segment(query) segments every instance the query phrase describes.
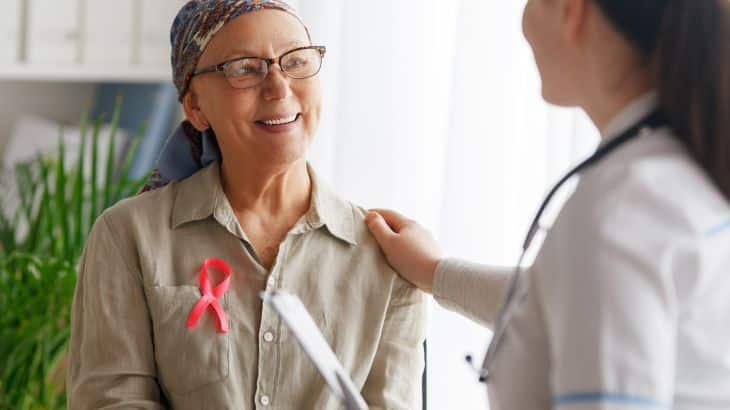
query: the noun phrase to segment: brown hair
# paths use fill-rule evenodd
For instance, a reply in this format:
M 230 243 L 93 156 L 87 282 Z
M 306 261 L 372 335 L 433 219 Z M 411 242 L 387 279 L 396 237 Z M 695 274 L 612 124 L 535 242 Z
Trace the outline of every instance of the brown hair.
M 604 13 L 627 38 L 641 49 L 656 69 L 656 77 L 661 109 L 666 116 L 672 128 L 692 156 L 706 171 L 726 198 L 730 199 L 730 0 L 594 0 Z

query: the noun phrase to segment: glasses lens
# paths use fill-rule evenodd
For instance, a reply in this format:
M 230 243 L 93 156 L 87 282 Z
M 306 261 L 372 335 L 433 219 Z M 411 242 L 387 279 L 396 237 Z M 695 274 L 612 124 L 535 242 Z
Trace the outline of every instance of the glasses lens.
M 321 67 L 322 61 L 322 57 L 318 49 L 302 49 L 286 54 L 281 61 L 281 69 L 288 75 L 293 78 L 300 79 L 311 77 L 318 73 Z
M 268 67 L 265 61 L 257 58 L 247 58 L 239 60 L 233 61 L 225 65 L 224 73 L 233 88 L 246 88 L 255 86 L 263 80 L 266 76 L 268 71 Z

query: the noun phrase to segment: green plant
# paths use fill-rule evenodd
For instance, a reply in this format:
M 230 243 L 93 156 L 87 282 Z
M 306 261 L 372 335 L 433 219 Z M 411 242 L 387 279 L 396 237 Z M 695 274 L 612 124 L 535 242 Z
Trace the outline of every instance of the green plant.
M 65 407 L 65 354 L 68 343 L 70 310 L 77 273 L 76 268 L 89 230 L 102 211 L 121 199 L 132 195 L 140 189 L 144 181 L 130 178 L 129 171 L 140 137 L 134 139 L 121 164 L 116 163 L 114 155 L 121 103 L 119 98 L 111 120 L 110 142 L 102 178 L 98 175 L 99 139 L 103 116 L 95 120 L 90 128 L 86 114 L 81 119 L 81 141 L 77 163 L 72 167 L 66 167 L 65 147 L 62 129 L 57 153 L 49 157 L 40 156 L 32 161 L 15 166 L 15 179 L 19 206 L 12 215 L 6 215 L 3 206 L 10 201 L 5 190 L 0 191 L 0 409 L 53 409 Z M 85 170 L 85 161 L 90 160 L 90 170 Z

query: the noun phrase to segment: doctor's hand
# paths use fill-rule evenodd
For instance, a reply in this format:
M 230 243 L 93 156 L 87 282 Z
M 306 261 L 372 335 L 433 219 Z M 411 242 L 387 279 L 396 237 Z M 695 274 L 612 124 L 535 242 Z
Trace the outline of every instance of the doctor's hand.
M 440 247 L 430 232 L 418 223 L 394 211 L 379 209 L 370 211 L 366 217 L 366 223 L 382 249 L 390 265 L 404 278 L 419 288 L 430 293 L 433 287 L 434 278 L 436 269 L 442 257 Z

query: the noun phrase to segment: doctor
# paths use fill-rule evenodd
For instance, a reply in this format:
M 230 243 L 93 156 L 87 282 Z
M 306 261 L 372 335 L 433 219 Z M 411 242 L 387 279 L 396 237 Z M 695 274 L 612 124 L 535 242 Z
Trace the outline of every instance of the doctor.
M 542 79 L 543 97 L 552 104 L 582 107 L 601 131 L 603 141 L 596 154 L 568 174 L 555 190 L 567 189 L 563 181 L 578 181 L 576 190 L 556 218 L 550 218 L 551 198 L 544 203 L 525 243 L 527 257 L 537 255 L 530 267 L 505 270 L 442 257 L 438 246 L 424 227 L 392 211 L 380 210 L 368 214 L 368 223 L 394 268 L 408 280 L 434 295 L 439 303 L 493 328 L 495 334 L 479 377 L 488 384 L 492 410 L 591 409 L 730 409 L 730 156 L 730 0 L 529 0 L 524 13 L 523 30 L 533 49 Z

